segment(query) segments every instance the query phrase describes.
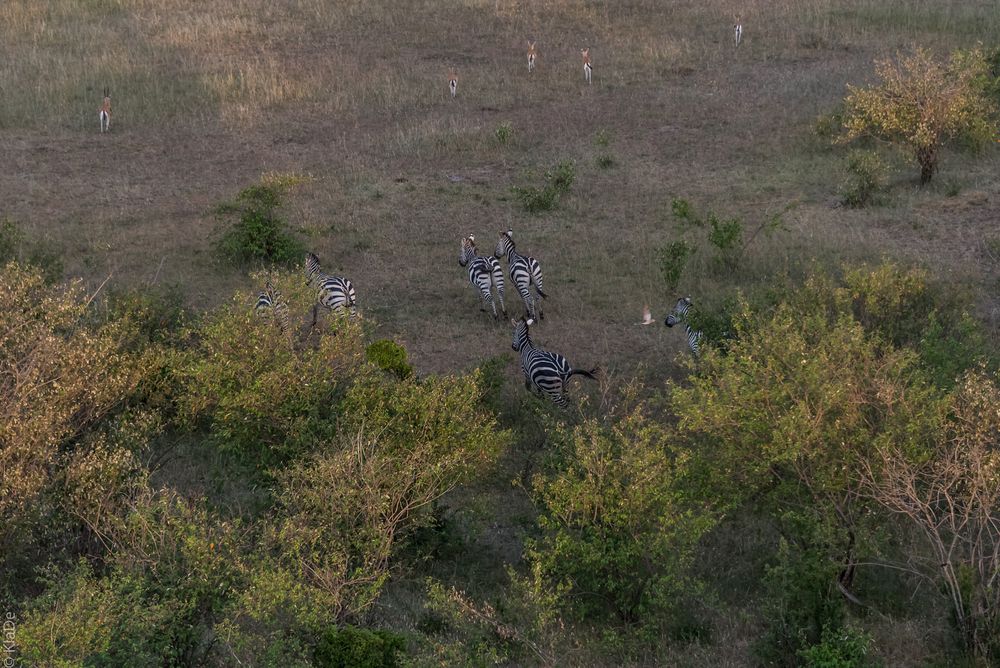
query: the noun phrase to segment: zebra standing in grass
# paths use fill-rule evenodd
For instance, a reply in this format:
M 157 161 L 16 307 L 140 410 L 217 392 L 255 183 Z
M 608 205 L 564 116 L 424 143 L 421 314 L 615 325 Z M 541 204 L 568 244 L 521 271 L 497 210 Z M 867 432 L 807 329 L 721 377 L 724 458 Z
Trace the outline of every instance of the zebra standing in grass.
M 698 357 L 700 353 L 700 344 L 703 334 L 700 330 L 694 330 L 686 320 L 688 312 L 692 306 L 692 300 L 688 297 L 679 298 L 673 309 L 667 316 L 664 324 L 668 327 L 672 327 L 679 323 L 684 322 L 687 342 L 689 348 L 694 356 Z
M 482 299 L 486 306 L 492 307 L 494 319 L 498 318 L 496 307 L 491 288 L 496 287 L 502 313 L 506 316 L 504 301 L 504 284 L 502 268 L 499 261 L 493 256 L 478 256 L 474 242 L 474 236 L 470 235 L 462 240 L 459 262 L 460 266 L 468 268 L 470 283 L 479 290 Z M 486 307 L 480 309 L 486 312 Z
M 259 293 L 255 308 L 257 315 L 263 317 L 272 317 L 277 324 L 281 333 L 290 339 L 292 334 L 288 304 L 268 278 L 265 285 L 265 290 Z
M 318 312 L 318 306 L 322 305 L 332 311 L 340 312 L 346 309 L 352 317 L 356 314 L 356 294 L 352 282 L 347 278 L 325 274 L 322 270 L 317 256 L 310 252 L 305 255 L 305 271 L 307 279 L 307 285 L 314 284 L 318 287 L 317 303 L 313 305 L 313 314 L 312 327 L 316 324 Z
M 558 406 L 565 407 L 569 401 L 563 393 L 568 379 L 573 375 L 578 374 L 596 380 L 597 367 L 589 371 L 572 369 L 566 359 L 561 355 L 536 348 L 530 340 L 529 327 L 535 321 L 522 318 L 518 320 L 511 320 L 513 327 L 512 348 L 520 353 L 522 369 L 525 377 L 525 387 L 530 390 L 533 386 L 537 392 L 547 395 Z
M 508 263 L 508 272 L 511 281 L 520 294 L 525 304 L 529 318 L 543 318 L 540 302 L 536 301 L 530 291 L 532 281 L 541 299 L 547 297 L 542 288 L 542 275 L 539 263 L 534 258 L 518 254 L 515 250 L 515 246 L 512 236 L 512 230 L 508 229 L 505 233 L 501 230 L 494 254 L 496 258 L 500 258 L 506 255 Z

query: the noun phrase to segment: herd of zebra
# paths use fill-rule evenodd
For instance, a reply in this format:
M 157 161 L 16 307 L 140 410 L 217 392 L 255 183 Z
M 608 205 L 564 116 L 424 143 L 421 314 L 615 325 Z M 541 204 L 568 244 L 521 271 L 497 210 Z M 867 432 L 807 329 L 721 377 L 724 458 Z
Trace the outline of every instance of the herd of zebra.
M 500 259 L 506 257 L 508 264 L 508 276 L 524 302 L 526 314 L 519 319 L 510 319 L 513 327 L 512 349 L 520 354 L 525 387 L 547 397 L 560 407 L 568 405 L 565 388 L 570 376 L 577 375 L 596 380 L 597 367 L 590 370 L 574 369 L 563 355 L 541 349 L 532 343 L 528 329 L 544 316 L 540 302 L 548 296 L 543 290 L 541 266 L 537 260 L 516 251 L 512 228 L 501 232 L 492 255 L 479 255 L 473 234 L 462 239 L 459 257 L 460 266 L 467 269 L 470 283 L 479 292 L 482 312 L 491 309 L 494 320 L 507 315 L 504 299 L 505 281 Z M 312 326 L 316 325 L 319 305 L 336 314 L 357 315 L 355 288 L 349 279 L 324 273 L 316 255 L 308 252 L 305 259 L 306 282 L 317 289 L 317 297 L 312 308 Z M 291 344 L 293 333 L 287 303 L 269 279 L 256 301 L 255 311 L 258 315 L 271 318 Z M 689 297 L 680 297 L 664 321 L 667 328 L 684 323 L 688 347 L 695 356 L 699 354 L 702 332 L 693 328 L 687 318 L 693 303 Z M 643 324 L 653 323 L 647 307 Z

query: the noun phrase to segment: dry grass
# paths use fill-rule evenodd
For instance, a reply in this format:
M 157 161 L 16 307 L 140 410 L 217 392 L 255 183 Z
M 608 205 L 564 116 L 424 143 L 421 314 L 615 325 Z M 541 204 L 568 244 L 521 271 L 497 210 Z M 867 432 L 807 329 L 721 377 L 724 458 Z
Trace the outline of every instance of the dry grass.
M 545 0 L 421 0 L 403 5 L 385 0 L 221 0 L 196 4 L 182 0 L 8 0 L 0 5 L 0 136 L 8 168 L 0 175 L 0 212 L 63 253 L 67 272 L 99 284 L 110 272 L 121 285 L 180 284 L 196 310 L 221 303 L 251 279 L 215 259 L 216 224 L 210 209 L 268 173 L 309 173 L 290 198 L 284 215 L 330 270 L 353 278 L 363 312 L 378 323 L 378 335 L 398 337 L 422 372 L 448 372 L 506 353 L 513 384 L 518 381 L 506 326 L 488 320 L 457 261 L 459 239 L 473 232 L 490 251 L 500 227 L 514 226 L 518 247 L 541 260 L 550 297 L 536 339 L 582 366 L 599 364 L 618 379 L 638 372 L 656 385 L 679 372 L 674 357 L 685 354 L 683 337 L 661 326 L 636 327 L 645 302 L 659 321 L 676 296 L 665 292 L 656 264 L 656 249 L 686 232 L 669 213 L 674 195 L 753 227 L 793 202 L 781 232 L 757 240 L 735 272 L 714 272 L 704 254 L 695 257 L 677 289 L 705 305 L 848 260 L 890 256 L 921 262 L 943 279 L 970 284 L 981 316 L 995 330 L 1000 321 L 1000 270 L 990 249 L 1000 235 L 1000 155 L 945 156 L 940 177 L 961 184 L 957 197 L 900 179 L 892 186 L 890 206 L 854 211 L 835 206 L 842 158 L 812 136 L 813 121 L 843 98 L 846 83 L 870 77 L 872 59 L 919 44 L 940 50 L 1000 41 L 993 0 L 707 0 L 700 2 Z M 563 159 L 575 161 L 578 179 L 557 209 L 537 216 L 526 214 L 509 192 Z M 744 658 L 754 623 L 738 619 L 716 626 L 723 643 L 676 657 L 678 665 L 735 665 Z M 114 116 L 110 135 L 98 136 L 96 112 L 104 85 L 112 89 Z M 595 84 L 584 85 L 578 49 L 591 47 Z M 528 39 L 538 40 L 538 69 L 529 77 L 524 56 Z M 738 10 L 745 28 L 744 45 L 734 50 L 729 29 Z M 502 147 L 493 133 L 504 121 L 512 124 L 513 140 Z M 448 96 L 446 75 L 451 66 L 459 73 L 458 98 Z M 602 170 L 595 162 L 602 153 L 614 156 L 615 167 Z M 510 291 L 507 309 L 519 314 L 521 301 Z M 577 395 L 598 391 L 581 383 L 570 389 Z M 599 132 L 611 138 L 606 146 L 595 145 Z

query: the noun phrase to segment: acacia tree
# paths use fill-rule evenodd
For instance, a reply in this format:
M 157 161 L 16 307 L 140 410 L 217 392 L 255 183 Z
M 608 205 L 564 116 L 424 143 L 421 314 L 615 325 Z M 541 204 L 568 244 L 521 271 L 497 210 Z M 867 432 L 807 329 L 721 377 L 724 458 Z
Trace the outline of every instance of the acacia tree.
M 878 458 L 862 462 L 862 479 L 867 495 L 890 510 L 908 519 L 925 539 L 929 553 L 909 555 L 910 567 L 941 585 L 948 597 L 967 648 L 979 657 L 1000 659 L 1000 387 L 981 371 L 967 374 L 945 405 L 950 417 L 941 430 L 933 451 L 925 457 L 916 458 L 899 447 L 880 448 Z
M 918 49 L 912 56 L 899 58 L 897 63 L 890 60 L 876 61 L 875 70 L 879 82 L 867 87 L 848 86 L 844 124 L 846 132 L 838 141 L 845 142 L 864 136 L 871 136 L 903 147 L 912 153 L 920 168 L 921 185 L 928 183 L 937 171 L 940 147 L 948 140 L 962 137 L 982 146 L 997 134 L 995 119 L 996 107 L 987 94 L 987 85 L 990 78 L 989 66 L 981 48 L 965 51 L 955 51 L 945 63 L 935 60 L 926 50 Z

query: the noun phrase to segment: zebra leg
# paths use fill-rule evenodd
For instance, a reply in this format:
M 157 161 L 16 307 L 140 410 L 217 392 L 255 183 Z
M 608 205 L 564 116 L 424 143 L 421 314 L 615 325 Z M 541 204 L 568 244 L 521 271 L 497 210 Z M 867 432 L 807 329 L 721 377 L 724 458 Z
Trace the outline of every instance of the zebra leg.
M 527 314 L 529 318 L 535 318 L 534 306 L 531 294 L 528 285 L 517 285 L 517 288 L 521 296 L 526 308 Z
M 311 328 L 315 327 L 317 323 L 318 313 L 318 304 L 314 304 L 312 312 L 312 319 Z
M 497 289 L 501 310 L 506 318 L 507 314 L 504 303 L 504 283 L 503 272 L 499 262 L 494 259 L 491 272 L 493 283 Z

